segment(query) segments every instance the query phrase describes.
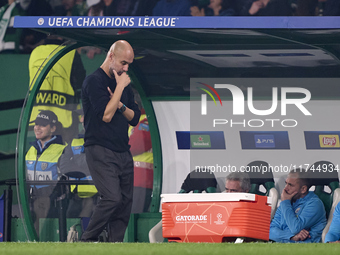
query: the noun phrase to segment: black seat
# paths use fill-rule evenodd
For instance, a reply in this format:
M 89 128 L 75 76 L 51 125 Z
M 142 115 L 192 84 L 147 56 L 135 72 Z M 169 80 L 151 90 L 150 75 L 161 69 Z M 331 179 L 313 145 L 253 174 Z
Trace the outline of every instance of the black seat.
M 272 168 L 270 168 L 268 163 L 264 161 L 256 160 L 258 161 L 253 161 L 248 164 L 247 167 L 247 173 L 250 179 L 251 184 L 251 188 L 249 192 L 255 194 L 268 196 L 269 194 L 270 189 L 274 188 L 275 184 L 273 175 Z M 260 191 L 261 184 L 265 188 L 265 192 Z
M 198 171 L 196 170 L 192 170 L 187 176 L 183 183 L 179 192 L 180 193 L 188 193 L 192 191 L 194 193 L 200 193 L 204 191 L 208 193 L 216 193 L 217 183 L 214 173 L 213 173 L 209 171 L 202 170 Z

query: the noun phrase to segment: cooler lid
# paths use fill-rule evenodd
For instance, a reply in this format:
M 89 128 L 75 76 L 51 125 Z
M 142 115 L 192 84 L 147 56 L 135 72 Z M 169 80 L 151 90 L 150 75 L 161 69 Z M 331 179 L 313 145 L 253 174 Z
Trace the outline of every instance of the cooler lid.
M 225 202 L 246 201 L 256 201 L 256 194 L 244 193 L 188 193 L 182 194 L 161 194 L 161 202 L 163 203 L 176 202 Z M 267 197 L 267 203 L 270 204 L 272 203 L 272 199 L 271 197 Z

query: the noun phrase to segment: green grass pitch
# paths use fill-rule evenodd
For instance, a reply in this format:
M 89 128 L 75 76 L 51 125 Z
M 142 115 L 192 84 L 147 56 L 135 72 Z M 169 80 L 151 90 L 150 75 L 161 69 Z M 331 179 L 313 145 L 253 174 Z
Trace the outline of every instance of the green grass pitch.
M 38 255 L 42 254 L 55 255 L 109 255 L 115 254 L 124 255 L 128 254 L 141 255 L 184 255 L 188 254 L 203 255 L 213 255 L 217 254 L 234 255 L 242 254 L 277 255 L 283 254 L 286 255 L 297 254 L 301 255 L 322 254 L 340 254 L 340 244 L 325 244 L 321 243 L 315 244 L 303 244 L 299 243 L 293 244 L 267 243 L 245 243 L 241 244 L 225 243 L 140 243 L 50 243 L 27 243 L 23 242 L 19 243 L 0 243 L 0 254 L 9 255 L 16 255 L 20 254 L 31 255 Z

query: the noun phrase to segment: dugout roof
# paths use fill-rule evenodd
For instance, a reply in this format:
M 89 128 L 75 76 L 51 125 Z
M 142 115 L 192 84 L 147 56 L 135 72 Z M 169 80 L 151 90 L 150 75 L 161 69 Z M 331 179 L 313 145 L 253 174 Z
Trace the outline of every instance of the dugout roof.
M 115 40 L 122 39 L 129 41 L 134 48 L 136 58 L 132 66 L 142 85 L 147 97 L 189 97 L 189 79 L 197 77 L 229 77 L 234 78 L 259 77 L 263 78 L 272 77 L 311 77 L 339 77 L 340 33 L 340 18 L 334 17 L 224 17 L 217 18 L 211 17 L 179 17 L 175 18 L 165 17 L 107 17 L 107 22 L 101 17 L 94 17 L 92 25 L 90 20 L 84 23 L 85 17 L 24 17 L 20 17 L 14 25 L 22 27 L 30 27 L 49 34 L 54 34 L 89 45 L 93 45 L 107 50 Z M 309 88 L 312 94 L 322 97 L 334 96 L 334 91 L 320 91 L 316 88 Z M 265 91 L 272 91 L 264 88 L 263 93 L 259 92 L 261 97 L 267 95 Z

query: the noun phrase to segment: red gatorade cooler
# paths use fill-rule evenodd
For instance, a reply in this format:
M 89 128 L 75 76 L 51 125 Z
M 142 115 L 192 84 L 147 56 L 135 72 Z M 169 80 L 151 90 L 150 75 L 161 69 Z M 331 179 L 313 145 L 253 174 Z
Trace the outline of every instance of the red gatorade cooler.
M 269 234 L 271 210 L 271 198 L 269 197 L 246 193 L 192 193 L 188 194 L 162 194 L 162 223 L 163 237 L 168 239 L 169 242 L 220 242 L 233 240 L 233 238 L 246 238 L 261 240 L 269 240 Z

